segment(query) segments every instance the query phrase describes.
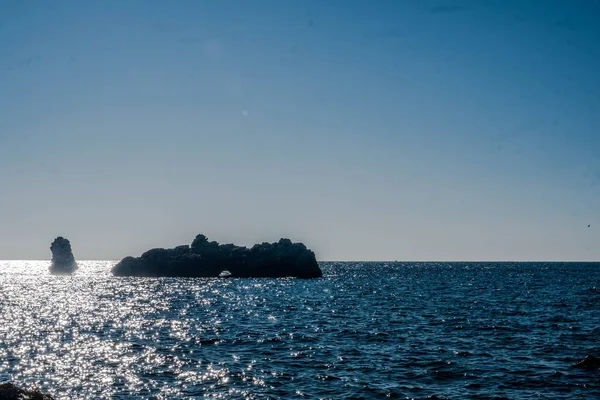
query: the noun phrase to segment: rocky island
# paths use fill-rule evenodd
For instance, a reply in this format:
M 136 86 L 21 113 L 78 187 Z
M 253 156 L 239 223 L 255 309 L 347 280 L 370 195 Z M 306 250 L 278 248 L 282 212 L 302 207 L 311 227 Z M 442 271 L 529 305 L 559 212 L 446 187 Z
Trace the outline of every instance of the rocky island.
M 51 274 L 72 274 L 78 267 L 78 266 L 73 255 L 70 243 L 68 239 L 61 237 L 57 237 L 52 243 L 50 249 L 52 253 L 52 259 L 50 269 Z
M 250 248 L 228 244 L 220 244 L 215 241 L 209 241 L 205 235 L 199 233 L 190 245 L 182 245 L 171 249 L 157 248 L 146 251 L 139 257 L 126 257 L 112 268 L 112 273 L 116 276 L 183 277 L 280 277 L 315 278 L 323 276 L 316 259 L 315 254 L 302 243 L 293 243 L 288 239 L 281 239 L 275 243 L 267 243 L 257 244 Z

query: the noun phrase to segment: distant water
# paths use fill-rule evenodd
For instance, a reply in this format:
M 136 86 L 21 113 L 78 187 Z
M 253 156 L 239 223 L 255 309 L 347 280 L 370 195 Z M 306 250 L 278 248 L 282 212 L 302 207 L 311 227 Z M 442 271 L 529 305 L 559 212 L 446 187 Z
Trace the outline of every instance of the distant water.
M 0 381 L 38 385 L 60 399 L 114 399 L 241 398 L 305 398 L 526 399 L 600 399 L 600 372 L 572 369 L 573 362 L 600 351 L 600 264 L 525 263 L 321 263 L 325 278 L 313 280 L 241 279 L 115 278 L 108 273 L 113 261 L 80 262 L 81 269 L 72 277 L 49 276 L 47 262 L 0 262 Z

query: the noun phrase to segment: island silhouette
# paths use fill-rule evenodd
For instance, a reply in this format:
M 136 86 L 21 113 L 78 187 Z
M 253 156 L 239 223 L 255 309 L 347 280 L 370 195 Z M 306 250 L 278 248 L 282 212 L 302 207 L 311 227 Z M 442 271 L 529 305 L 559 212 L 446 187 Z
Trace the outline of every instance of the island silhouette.
M 50 271 L 53 274 L 72 274 L 78 267 L 72 252 L 70 241 L 67 239 L 60 236 L 51 243 L 50 249 L 52 253 L 52 257 Z
M 250 248 L 229 244 L 220 244 L 215 241 L 209 241 L 205 235 L 200 234 L 195 237 L 191 245 L 184 245 L 169 249 L 161 248 L 155 248 L 147 251 L 139 257 L 128 256 L 123 259 L 111 269 L 114 276 L 177 277 L 267 277 L 271 278 L 282 277 L 313 278 L 322 277 L 322 272 L 316 260 L 315 254 L 302 243 L 294 243 L 289 239 L 282 238 L 278 242 L 257 244 Z

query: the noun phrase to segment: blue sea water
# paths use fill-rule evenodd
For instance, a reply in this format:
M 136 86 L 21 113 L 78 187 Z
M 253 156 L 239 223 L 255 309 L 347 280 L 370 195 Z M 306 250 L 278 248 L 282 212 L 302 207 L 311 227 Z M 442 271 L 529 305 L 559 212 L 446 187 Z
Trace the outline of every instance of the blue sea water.
M 108 273 L 113 261 L 80 262 L 81 269 L 73 276 L 50 276 L 47 261 L 0 261 L 0 382 L 9 381 L 25 386 L 37 386 L 60 399 L 296 398 L 523 399 L 600 399 L 600 371 L 575 369 L 572 365 L 587 355 L 600 353 L 600 263 L 320 263 L 325 277 L 313 280 L 269 279 L 116 278 Z

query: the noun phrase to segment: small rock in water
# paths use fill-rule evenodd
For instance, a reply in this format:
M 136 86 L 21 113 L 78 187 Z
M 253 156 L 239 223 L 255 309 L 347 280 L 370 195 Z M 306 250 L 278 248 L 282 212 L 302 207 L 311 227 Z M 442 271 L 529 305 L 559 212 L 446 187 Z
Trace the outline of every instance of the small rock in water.
M 38 390 L 29 390 L 20 388 L 11 383 L 4 383 L 0 385 L 0 400 L 20 400 L 24 399 L 33 400 L 55 400 L 52 396 L 43 393 Z
M 596 369 L 600 368 L 600 358 L 588 355 L 582 360 L 575 364 L 574 367 L 578 368 L 587 369 Z
M 75 271 L 78 267 L 72 252 L 70 243 L 68 239 L 61 237 L 57 237 L 52 243 L 50 249 L 52 253 L 52 262 L 50 268 L 50 272 L 54 274 L 69 274 Z

